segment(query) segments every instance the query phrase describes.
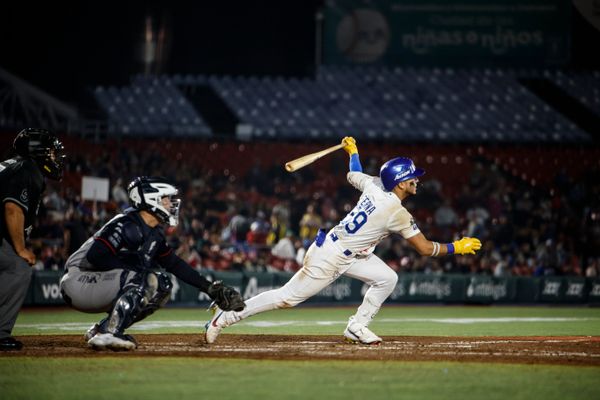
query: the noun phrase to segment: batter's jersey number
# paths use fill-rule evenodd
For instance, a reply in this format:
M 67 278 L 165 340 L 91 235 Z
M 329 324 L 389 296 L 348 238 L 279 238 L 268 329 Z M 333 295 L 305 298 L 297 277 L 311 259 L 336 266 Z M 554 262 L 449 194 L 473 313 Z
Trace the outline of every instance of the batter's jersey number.
M 359 230 L 367 221 L 367 215 L 365 211 L 361 211 L 357 213 L 356 213 L 353 218 L 352 220 L 345 224 L 345 229 L 349 234 L 353 234 Z

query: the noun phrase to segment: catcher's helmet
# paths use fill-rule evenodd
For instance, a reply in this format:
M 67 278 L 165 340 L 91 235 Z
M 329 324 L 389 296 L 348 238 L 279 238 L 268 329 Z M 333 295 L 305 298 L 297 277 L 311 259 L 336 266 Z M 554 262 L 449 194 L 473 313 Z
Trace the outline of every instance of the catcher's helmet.
M 421 176 L 425 173 L 425 170 L 420 168 L 416 168 L 412 160 L 405 157 L 399 157 L 392 159 L 383 164 L 380 170 L 380 177 L 386 191 L 392 191 L 394 187 L 401 182 Z
M 159 220 L 172 226 L 178 226 L 179 207 L 181 203 L 180 199 L 174 198 L 178 193 L 178 189 L 163 178 L 159 177 L 146 177 L 142 176 L 134 179 L 128 186 L 127 191 L 131 206 L 139 210 L 145 210 L 155 215 Z M 166 208 L 162 201 L 163 197 L 168 197 L 171 203 L 169 208 Z
M 64 147 L 61 141 L 49 131 L 35 128 L 25 128 L 14 138 L 13 147 L 17 154 L 23 157 L 27 157 L 33 159 L 39 167 L 42 173 L 49 178 L 60 181 L 62 179 L 65 155 L 63 153 Z

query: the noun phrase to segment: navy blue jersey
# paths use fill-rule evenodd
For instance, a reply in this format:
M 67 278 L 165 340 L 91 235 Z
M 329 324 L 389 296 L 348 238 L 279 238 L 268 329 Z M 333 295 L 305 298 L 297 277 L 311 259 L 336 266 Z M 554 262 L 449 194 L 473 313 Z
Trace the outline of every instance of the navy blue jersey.
M 76 267 L 85 271 L 104 271 L 116 269 L 130 270 L 140 272 L 149 270 L 164 269 L 183 281 L 206 292 L 210 282 L 174 253 L 173 249 L 167 245 L 163 229 L 160 225 L 153 227 L 148 226 L 140 216 L 140 211 L 131 208 L 113 218 L 71 255 L 65 264 L 66 269 Z
M 107 223 L 89 239 L 69 258 L 67 265 L 75 265 L 84 270 L 105 270 L 115 268 L 121 268 L 141 271 L 145 269 L 151 269 L 159 267 L 161 258 L 168 256 L 173 250 L 167 245 L 162 226 L 150 227 L 144 222 L 137 211 L 133 209 L 128 209 L 122 214 L 117 215 Z M 94 251 L 94 246 L 108 249 L 114 256 L 111 261 L 111 265 L 94 265 L 93 258 L 89 257 L 89 253 Z

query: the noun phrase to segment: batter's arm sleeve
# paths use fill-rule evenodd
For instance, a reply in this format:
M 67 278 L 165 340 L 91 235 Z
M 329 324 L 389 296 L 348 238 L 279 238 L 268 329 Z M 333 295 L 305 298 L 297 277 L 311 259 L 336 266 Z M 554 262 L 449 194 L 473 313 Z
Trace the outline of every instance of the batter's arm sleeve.
M 206 293 L 211 283 L 206 278 L 201 275 L 188 264 L 178 256 L 170 249 L 167 253 L 158 256 L 156 260 L 163 268 L 172 273 L 178 278 L 187 283 L 197 288 Z
M 349 165 L 349 171 L 352 172 L 363 172 L 362 167 L 360 161 L 359 155 L 360 154 L 356 153 L 350 156 Z

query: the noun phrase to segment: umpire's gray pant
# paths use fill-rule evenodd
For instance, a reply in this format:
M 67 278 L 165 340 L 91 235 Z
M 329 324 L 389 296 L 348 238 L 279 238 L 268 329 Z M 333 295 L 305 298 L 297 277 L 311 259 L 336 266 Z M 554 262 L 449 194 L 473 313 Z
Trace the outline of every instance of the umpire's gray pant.
M 15 253 L 14 249 L 7 241 L 3 239 L 0 245 L 0 339 L 10 336 L 22 304 L 26 296 L 32 274 L 32 269 L 26 261 Z

